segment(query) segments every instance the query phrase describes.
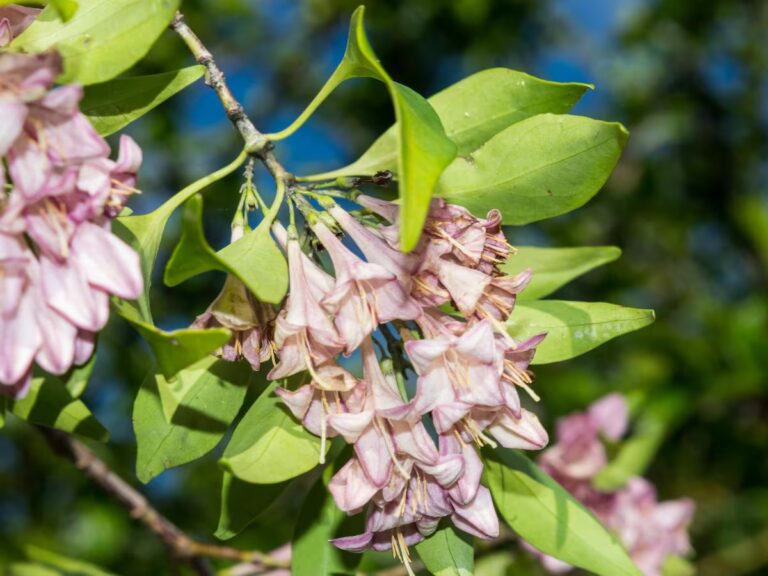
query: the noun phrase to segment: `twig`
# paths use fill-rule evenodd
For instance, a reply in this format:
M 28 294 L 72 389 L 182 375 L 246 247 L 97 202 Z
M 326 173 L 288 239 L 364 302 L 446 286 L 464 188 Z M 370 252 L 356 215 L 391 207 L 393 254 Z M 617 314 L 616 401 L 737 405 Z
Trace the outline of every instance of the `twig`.
M 187 24 L 182 13 L 177 12 L 170 26 L 184 41 L 195 58 L 197 62 L 206 68 L 206 84 L 216 92 L 226 112 L 227 116 L 237 129 L 245 143 L 246 151 L 251 155 L 259 158 L 275 179 L 290 183 L 294 182 L 294 176 L 285 169 L 276 158 L 273 152 L 273 144 L 267 137 L 256 128 L 245 112 L 243 107 L 233 95 L 227 84 L 224 74 L 216 63 L 211 53 Z
M 161 539 L 173 557 L 188 564 L 201 576 L 207 576 L 215 574 L 205 558 L 218 558 L 251 563 L 267 567 L 284 568 L 288 567 L 288 562 L 276 559 L 267 554 L 254 551 L 243 551 L 230 547 L 207 544 L 192 539 L 151 505 L 145 497 L 111 470 L 108 465 L 80 441 L 65 433 L 44 427 L 37 427 L 56 453 L 71 460 L 75 466 L 125 508 L 133 518 L 140 522 Z

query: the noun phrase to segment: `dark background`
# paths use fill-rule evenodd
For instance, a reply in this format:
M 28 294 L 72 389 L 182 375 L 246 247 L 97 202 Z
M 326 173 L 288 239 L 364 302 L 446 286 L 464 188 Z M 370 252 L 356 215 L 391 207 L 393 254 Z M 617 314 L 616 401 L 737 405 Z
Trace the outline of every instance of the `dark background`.
M 618 245 L 624 250 L 622 259 L 579 280 L 555 296 L 569 299 L 598 300 L 656 309 L 657 323 L 575 360 L 537 369 L 537 384 L 548 423 L 612 390 L 624 391 L 636 402 L 672 404 L 667 436 L 647 473 L 663 498 L 693 497 L 698 510 L 691 532 L 701 575 L 768 574 L 768 401 L 768 139 L 768 2 L 737 0 L 375 0 L 367 5 L 367 25 L 376 53 L 394 78 L 427 96 L 480 69 L 503 65 L 553 80 L 595 83 L 574 113 L 623 122 L 631 132 L 629 145 L 611 180 L 597 197 L 577 212 L 507 233 L 514 244 L 547 246 Z M 311 98 L 343 55 L 348 18 L 357 3 L 338 0 L 276 1 L 185 1 L 188 21 L 212 50 L 257 126 L 265 132 L 285 127 Z M 57 459 L 31 428 L 12 420 L 0 437 L 0 563 L 21 556 L 30 543 L 88 560 L 120 574 L 158 574 L 168 569 L 162 546 L 63 461 Z M 133 204 L 139 213 L 235 156 L 240 144 L 212 94 L 201 82 L 127 129 L 143 146 L 146 158 L 139 185 L 146 193 Z M 386 91 L 379 83 L 363 80 L 344 84 L 301 131 L 277 148 L 282 162 L 298 174 L 333 168 L 354 159 L 394 118 Z M 118 318 L 101 339 L 96 372 L 84 399 L 113 435 L 102 453 L 123 476 L 133 479 L 135 448 L 130 417 L 132 402 L 148 364 L 148 351 Z M 213 456 L 162 475 L 144 490 L 164 513 L 195 536 L 208 537 L 217 523 L 220 475 Z M 170 291 L 157 279 L 153 304 L 159 323 L 168 328 L 188 324 L 216 293 L 222 279 L 208 274 Z M 277 502 L 281 513 L 268 513 L 233 544 L 268 549 L 289 539 L 300 487 Z M 210 240 L 222 243 L 240 182 L 234 178 L 206 193 Z M 180 40 L 168 32 L 133 74 L 165 71 L 193 63 Z

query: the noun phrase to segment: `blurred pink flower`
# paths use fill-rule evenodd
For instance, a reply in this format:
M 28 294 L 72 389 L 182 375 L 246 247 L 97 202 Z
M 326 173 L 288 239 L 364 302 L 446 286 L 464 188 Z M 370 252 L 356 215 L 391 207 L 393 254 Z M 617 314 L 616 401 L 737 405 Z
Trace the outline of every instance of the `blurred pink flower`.
M 539 457 L 540 466 L 567 489 L 575 497 L 594 512 L 607 528 L 617 535 L 640 570 L 647 576 L 661 576 L 663 563 L 669 555 L 683 555 L 691 551 L 687 530 L 694 513 L 694 503 L 686 498 L 659 503 L 652 483 L 640 477 L 632 477 L 623 488 L 612 491 L 601 491 L 594 487 L 593 480 L 607 464 L 607 456 L 602 439 L 617 441 L 626 434 L 628 423 L 628 406 L 620 394 L 611 394 L 596 402 L 584 413 L 576 413 L 560 419 L 557 426 L 558 442 Z M 565 563 L 545 555 L 526 543 L 525 547 L 540 557 L 545 568 L 554 573 L 567 572 L 571 567 Z

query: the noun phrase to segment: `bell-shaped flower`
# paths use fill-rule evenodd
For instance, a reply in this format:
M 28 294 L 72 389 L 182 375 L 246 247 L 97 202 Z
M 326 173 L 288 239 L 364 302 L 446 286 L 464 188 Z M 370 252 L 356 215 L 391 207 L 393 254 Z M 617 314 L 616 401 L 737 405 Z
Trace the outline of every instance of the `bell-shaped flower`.
M 329 425 L 344 437 L 347 442 L 354 445 L 356 456 L 372 484 L 378 488 L 383 488 L 390 480 L 391 475 L 395 473 L 407 479 L 409 472 L 402 464 L 403 457 L 415 458 L 428 465 L 436 464 L 438 460 L 437 449 L 420 421 L 402 420 L 409 416 L 409 409 L 400 395 L 392 378 L 386 378 L 381 369 L 369 336 L 361 345 L 366 395 L 364 405 L 359 412 L 337 413 L 328 417 Z
M 437 323 L 430 317 L 426 317 L 419 323 L 437 336 L 428 339 L 407 341 L 405 348 L 419 377 L 417 393 L 413 401 L 413 410 L 420 415 L 432 411 L 437 433 L 444 433 L 466 417 L 474 406 L 496 407 L 504 403 L 500 387 L 501 369 L 496 357 L 493 332 L 489 322 L 478 322 L 459 336 L 454 335 L 443 325 Z
M 378 264 L 363 261 L 344 246 L 338 238 L 321 222 L 312 223 L 313 230 L 327 251 L 333 263 L 335 275 L 335 284 L 333 290 L 323 299 L 322 304 L 335 313 L 335 325 L 345 343 L 345 353 L 351 354 L 370 333 L 374 331 L 379 323 L 385 323 L 396 319 L 413 320 L 421 315 L 421 307 L 406 293 L 394 274 Z
M 217 356 L 231 362 L 244 357 L 255 371 L 259 370 L 262 362 L 270 358 L 272 352 L 270 336 L 271 324 L 275 320 L 276 313 L 273 306 L 261 302 L 252 296 L 244 284 L 234 276 L 228 275 L 221 291 L 205 312 L 196 319 L 191 326 L 200 328 L 225 327 L 233 333 L 230 341 L 216 352 Z
M 346 211 L 334 204 L 328 211 L 357 245 L 364 255 L 367 261 L 379 265 L 396 276 L 404 291 L 410 292 L 411 286 L 411 276 L 418 266 L 418 259 L 413 255 L 405 254 L 389 245 L 383 239 L 368 228 L 356 220 Z
M 612 441 L 618 440 L 625 432 L 628 422 L 628 410 L 625 399 L 620 394 L 611 394 L 592 405 L 587 412 L 573 414 L 558 420 L 557 427 L 558 442 L 542 455 L 540 462 L 543 468 L 561 482 L 569 484 L 573 481 L 591 480 L 606 464 L 607 458 L 604 446 L 600 439 L 601 434 Z
M 302 251 L 294 234 L 288 234 L 286 251 L 288 255 L 289 279 L 289 294 L 286 304 L 276 320 L 275 335 L 275 343 L 280 359 L 267 377 L 271 380 L 280 379 L 308 369 L 314 379 L 323 382 L 314 368 L 333 357 L 344 348 L 344 341 L 339 335 L 332 319 L 321 303 L 334 287 L 334 280 L 309 259 Z

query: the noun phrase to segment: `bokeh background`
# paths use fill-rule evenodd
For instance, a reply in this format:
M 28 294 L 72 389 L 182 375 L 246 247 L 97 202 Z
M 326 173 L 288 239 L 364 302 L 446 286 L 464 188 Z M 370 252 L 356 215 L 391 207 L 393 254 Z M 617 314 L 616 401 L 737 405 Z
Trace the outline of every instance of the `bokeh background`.
M 368 4 L 367 23 L 374 47 L 391 76 L 428 96 L 469 74 L 493 66 L 508 66 L 551 80 L 595 83 L 574 112 L 624 123 L 632 133 L 627 151 L 605 189 L 585 207 L 571 214 L 508 232 L 513 244 L 546 246 L 619 245 L 624 252 L 622 259 L 579 280 L 555 296 L 572 299 L 609 301 L 657 310 L 657 323 L 567 363 L 538 367 L 537 378 L 547 423 L 613 390 L 623 391 L 646 411 L 658 449 L 647 472 L 663 498 L 692 497 L 698 506 L 692 533 L 698 571 L 704 576 L 768 574 L 768 117 L 768 3 L 758 0 L 373 0 Z M 263 132 L 283 128 L 313 95 L 343 55 L 348 19 L 357 2 L 344 0 L 186 0 L 183 5 L 190 23 L 217 57 L 235 92 Z M 24 546 L 34 544 L 93 562 L 119 574 L 164 574 L 169 569 L 162 545 L 63 461 L 56 458 L 33 430 L 12 420 L 0 437 L 0 565 L 23 554 Z M 136 211 L 151 208 L 176 189 L 234 158 L 240 144 L 212 94 L 201 82 L 127 129 L 146 151 Z M 391 106 L 382 85 L 366 80 L 345 83 L 307 126 L 277 149 L 283 162 L 297 174 L 337 167 L 355 158 L 392 120 Z M 108 447 L 96 449 L 125 477 L 133 479 L 135 447 L 131 425 L 131 404 L 149 363 L 149 352 L 117 318 L 101 340 L 95 374 L 84 399 L 113 434 Z M 209 537 L 217 523 L 221 477 L 213 455 L 180 469 L 168 471 L 144 489 L 152 501 L 173 520 L 196 536 Z M 217 293 L 221 278 L 208 274 L 169 291 L 157 280 L 153 306 L 164 327 L 187 325 Z M 290 538 L 301 484 L 274 504 L 280 514 L 267 513 L 233 544 L 268 549 Z M 239 184 L 234 177 L 206 194 L 210 240 L 222 243 Z M 180 40 L 168 32 L 134 73 L 161 72 L 193 63 Z M 533 568 L 496 567 L 486 574 L 536 574 Z

